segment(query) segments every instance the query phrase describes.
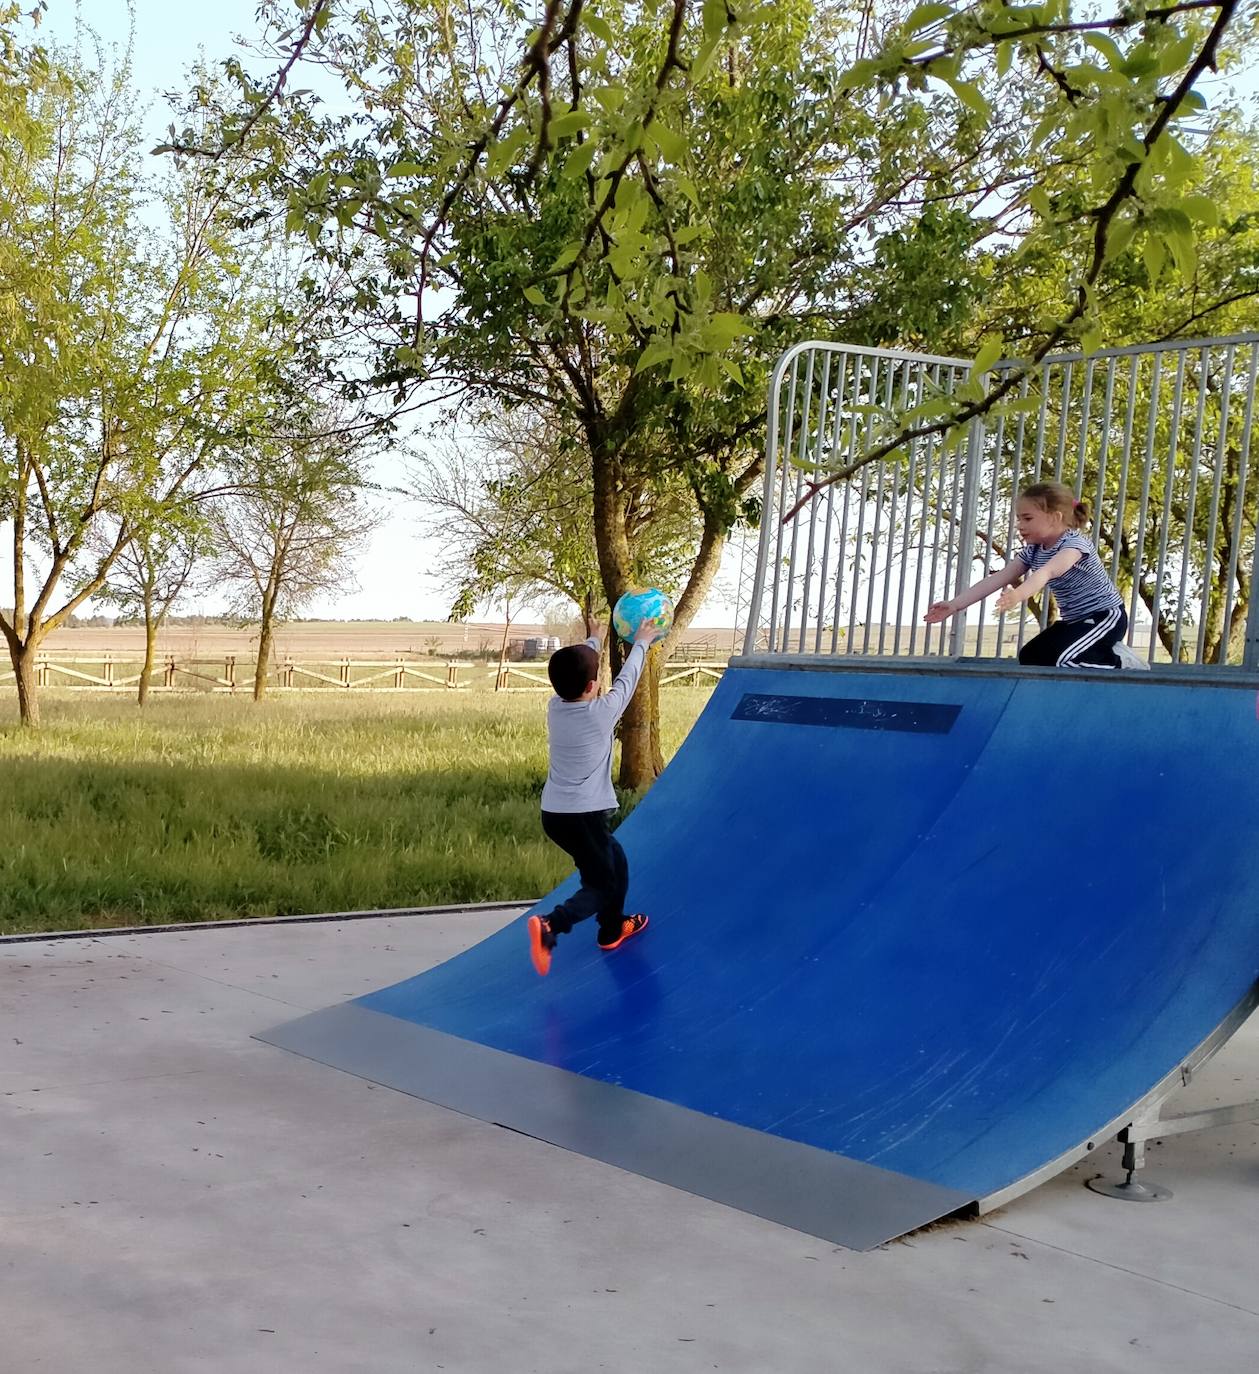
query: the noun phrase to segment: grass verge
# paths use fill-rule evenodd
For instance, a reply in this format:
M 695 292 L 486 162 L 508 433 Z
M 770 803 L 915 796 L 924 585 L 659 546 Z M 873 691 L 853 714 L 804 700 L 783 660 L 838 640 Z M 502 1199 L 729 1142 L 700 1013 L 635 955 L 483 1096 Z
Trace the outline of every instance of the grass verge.
M 225 698 L 156 698 L 141 715 L 132 702 L 85 694 L 47 692 L 41 699 L 45 725 L 37 732 L 20 730 L 12 702 L 0 711 L 0 933 L 514 899 L 544 893 L 568 871 L 568 862 L 541 834 L 537 815 L 546 766 L 544 695 L 438 694 L 382 698 L 280 697 L 260 704 Z M 665 757 L 671 756 L 709 697 L 704 689 L 675 689 L 662 694 Z

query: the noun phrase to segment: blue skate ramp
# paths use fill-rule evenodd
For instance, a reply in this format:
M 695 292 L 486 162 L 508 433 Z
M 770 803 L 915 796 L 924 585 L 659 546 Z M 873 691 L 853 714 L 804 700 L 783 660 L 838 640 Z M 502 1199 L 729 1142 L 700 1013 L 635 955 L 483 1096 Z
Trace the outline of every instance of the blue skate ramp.
M 730 667 L 677 757 L 618 833 L 631 859 L 630 908 L 650 913 L 650 929 L 612 956 L 596 949 L 593 923 L 560 942 L 549 979 L 533 974 L 521 920 L 439 967 L 345 1005 L 304 1017 L 262 1037 L 295 1052 L 855 1248 L 867 1248 L 944 1215 L 1014 1196 L 1108 1138 L 1175 1070 L 1245 1015 L 1259 980 L 1259 846 L 1254 843 L 1259 737 L 1254 684 L 977 667 L 869 666 Z

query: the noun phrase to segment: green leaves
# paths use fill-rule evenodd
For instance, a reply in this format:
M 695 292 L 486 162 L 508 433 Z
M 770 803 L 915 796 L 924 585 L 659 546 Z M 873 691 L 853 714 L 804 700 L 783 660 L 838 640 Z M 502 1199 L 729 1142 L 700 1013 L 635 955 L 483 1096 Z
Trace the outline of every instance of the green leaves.
M 593 121 L 591 116 L 588 112 L 579 109 L 569 111 L 551 120 L 549 127 L 549 132 L 553 141 L 557 142 L 578 132 L 590 128 Z
M 491 146 L 486 159 L 486 173 L 492 176 L 499 174 L 508 167 L 523 149 L 531 140 L 531 130 L 527 127 L 522 125 L 516 127 L 511 133 Z
M 913 34 L 942 20 L 952 17 L 955 12 L 953 5 L 944 3 L 925 3 L 917 6 L 904 21 L 903 29 L 907 32 Z
M 972 362 L 971 369 L 971 376 L 976 377 L 988 372 L 995 363 L 1001 358 L 1004 347 L 1004 340 L 1000 334 L 990 336 L 983 341 Z
M 670 341 L 662 339 L 655 339 L 644 348 L 637 361 L 633 373 L 637 374 L 667 361 L 672 361 L 674 354 L 674 348 Z

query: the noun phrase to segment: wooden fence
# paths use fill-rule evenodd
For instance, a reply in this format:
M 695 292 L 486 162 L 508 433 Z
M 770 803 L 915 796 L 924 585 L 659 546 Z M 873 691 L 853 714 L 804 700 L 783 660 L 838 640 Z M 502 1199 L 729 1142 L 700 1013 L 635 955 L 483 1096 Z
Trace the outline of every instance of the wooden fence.
M 407 659 L 285 658 L 274 665 L 268 676 L 267 691 L 341 692 L 358 690 L 379 692 L 488 690 L 503 691 L 551 691 L 544 664 L 510 662 L 504 665 L 459 661 L 434 661 Z M 48 653 L 37 656 L 35 667 L 36 687 L 115 692 L 136 688 L 142 663 L 132 656 Z M 150 692 L 203 692 L 232 694 L 251 692 L 254 684 L 252 660 L 239 668 L 236 654 L 213 660 L 165 655 L 155 664 Z M 665 665 L 660 684 L 710 685 L 721 677 L 727 663 L 723 660 L 695 661 L 672 659 Z M 15 680 L 12 668 L 0 672 L 0 685 Z

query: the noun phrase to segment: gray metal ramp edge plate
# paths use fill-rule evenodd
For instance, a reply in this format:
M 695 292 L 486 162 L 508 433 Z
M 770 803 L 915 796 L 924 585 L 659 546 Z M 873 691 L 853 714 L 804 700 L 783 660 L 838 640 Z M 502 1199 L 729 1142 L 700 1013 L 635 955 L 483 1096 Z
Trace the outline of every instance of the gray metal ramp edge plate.
M 652 1097 L 509 1054 L 349 1003 L 319 1011 L 256 1036 L 259 1040 L 484 1121 L 508 1128 L 854 1250 L 870 1249 L 918 1227 L 975 1205 L 974 1197 L 712 1117 Z

